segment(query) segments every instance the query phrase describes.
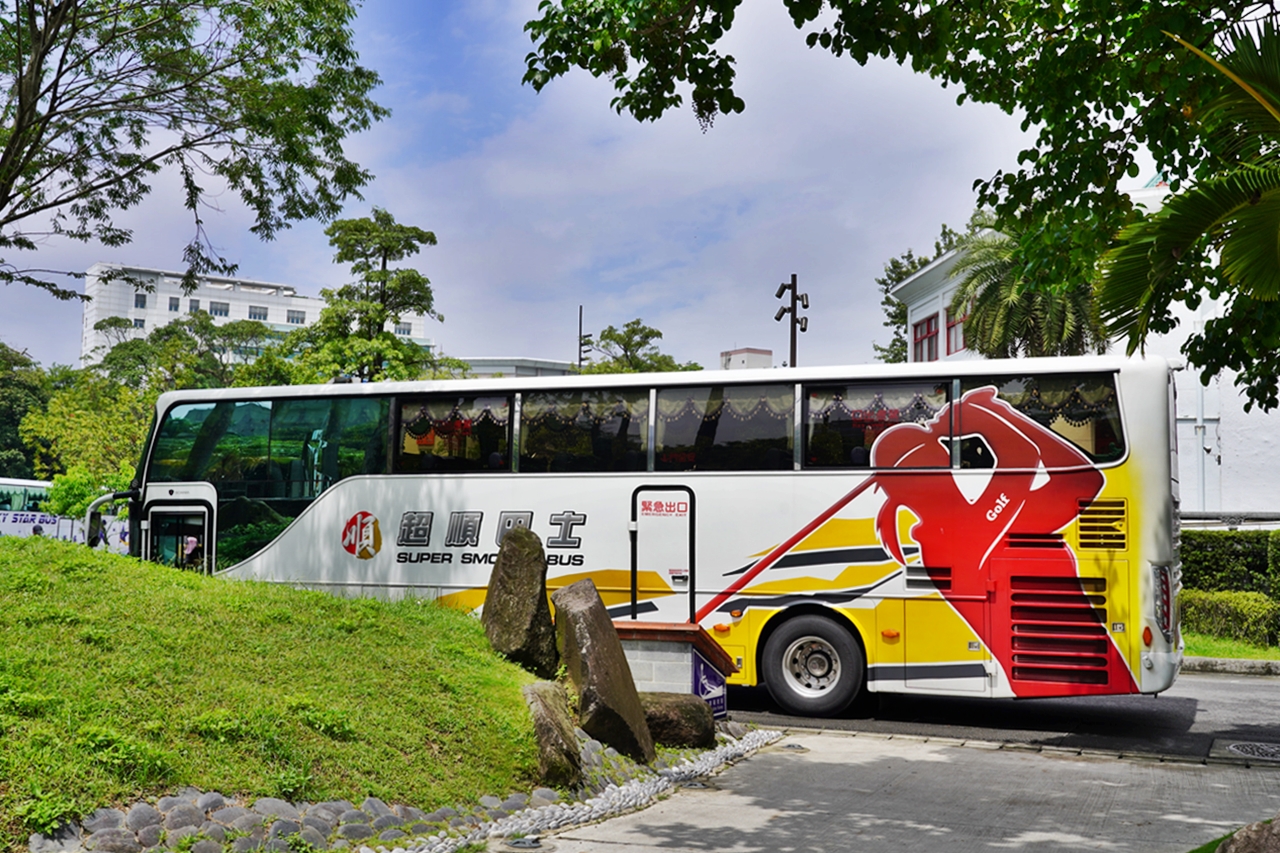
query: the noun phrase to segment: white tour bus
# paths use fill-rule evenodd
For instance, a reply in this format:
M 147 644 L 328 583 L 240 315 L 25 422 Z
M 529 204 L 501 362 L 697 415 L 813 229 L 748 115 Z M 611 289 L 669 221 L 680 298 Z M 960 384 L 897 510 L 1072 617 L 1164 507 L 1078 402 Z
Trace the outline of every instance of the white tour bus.
M 534 529 L 546 547 L 550 588 L 591 577 L 615 618 L 699 623 L 740 666 L 731 683 L 766 684 L 782 706 L 798 714 L 835 714 L 861 690 L 997 697 L 1160 692 L 1170 687 L 1179 669 L 1177 507 L 1169 366 L 1160 359 L 1072 358 L 232 389 L 167 393 L 160 398 L 131 515 L 135 553 L 166 564 L 350 595 L 432 597 L 468 609 L 479 608 L 500 541 L 514 526 Z

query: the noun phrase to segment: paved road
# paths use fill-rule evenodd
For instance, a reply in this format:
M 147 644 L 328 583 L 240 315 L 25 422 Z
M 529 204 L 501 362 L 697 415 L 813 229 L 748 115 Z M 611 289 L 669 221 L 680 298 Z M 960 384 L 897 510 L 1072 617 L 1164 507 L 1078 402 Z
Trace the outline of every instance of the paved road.
M 763 688 L 734 688 L 729 694 L 730 717 L 772 728 L 817 727 L 829 729 L 1016 742 L 1041 745 L 1202 758 L 1208 757 L 1215 741 L 1241 740 L 1280 744 L 1280 678 L 1187 673 L 1180 676 L 1171 690 L 1155 698 L 1147 696 L 1019 700 L 962 699 L 883 694 L 866 697 L 837 719 L 817 720 L 783 715 Z
M 1070 755 L 1065 752 L 983 748 L 911 737 L 827 732 L 800 732 L 715 776 L 709 790 L 684 790 L 642 812 L 546 838 L 557 853 L 674 853 L 806 851 L 817 853 L 899 853 L 906 851 L 1032 851 L 1036 853 L 1099 850 L 1127 853 L 1183 853 L 1250 822 L 1280 811 L 1280 770 L 1229 764 L 1159 761 Z

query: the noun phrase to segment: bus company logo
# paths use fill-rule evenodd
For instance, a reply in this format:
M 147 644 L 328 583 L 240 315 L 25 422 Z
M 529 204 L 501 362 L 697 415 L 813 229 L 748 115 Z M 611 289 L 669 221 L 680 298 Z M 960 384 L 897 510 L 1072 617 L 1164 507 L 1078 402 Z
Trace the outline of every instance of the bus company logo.
M 361 511 L 352 516 L 345 524 L 342 534 L 342 547 L 349 553 L 362 560 L 371 559 L 381 550 L 382 540 L 378 519 L 372 513 Z
M 683 517 L 688 515 L 689 505 L 688 501 L 641 500 L 640 505 L 640 515 L 656 517 Z

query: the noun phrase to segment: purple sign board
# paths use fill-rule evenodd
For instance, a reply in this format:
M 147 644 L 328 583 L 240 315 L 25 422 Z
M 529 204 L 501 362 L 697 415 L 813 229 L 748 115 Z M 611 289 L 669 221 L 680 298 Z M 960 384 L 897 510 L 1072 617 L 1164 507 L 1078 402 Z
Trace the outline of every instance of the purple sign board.
M 727 714 L 727 701 L 725 679 L 724 675 L 707 661 L 696 649 L 691 648 L 692 656 L 692 692 L 701 698 L 712 708 L 714 718 L 724 718 Z

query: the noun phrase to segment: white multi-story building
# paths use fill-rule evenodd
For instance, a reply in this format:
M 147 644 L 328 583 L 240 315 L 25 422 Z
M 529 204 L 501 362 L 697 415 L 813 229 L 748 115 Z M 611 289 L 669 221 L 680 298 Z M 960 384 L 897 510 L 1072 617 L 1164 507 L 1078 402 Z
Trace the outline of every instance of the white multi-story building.
M 96 362 L 108 350 L 110 341 L 107 335 L 94 329 L 95 324 L 108 317 L 123 317 L 131 321 L 138 337 L 195 311 L 207 312 L 217 324 L 237 320 L 258 320 L 280 334 L 317 322 L 325 303 L 322 299 L 299 295 L 293 286 L 227 277 L 201 275 L 197 289 L 189 294 L 183 292 L 181 272 L 99 263 L 86 270 L 85 293 L 92 299 L 84 304 L 81 353 L 81 364 Z M 427 318 L 407 315 L 389 331 L 429 349 L 434 346 L 426 331 Z M 119 278 L 122 274 L 149 287 L 141 287 Z
M 773 368 L 772 351 L 767 349 L 751 348 L 738 348 L 730 351 L 721 351 L 720 356 L 720 367 L 725 370 L 734 369 Z
M 1244 397 L 1234 386 L 1234 374 L 1222 373 L 1203 385 L 1197 368 L 1189 367 L 1176 372 L 1178 457 L 1181 509 L 1187 513 L 1218 513 L 1229 516 L 1280 512 L 1280 491 L 1274 487 L 1280 480 L 1280 412 L 1244 411 Z M 951 299 L 960 281 L 951 274 L 960 256 L 949 252 L 895 287 L 890 295 L 907 305 L 908 361 L 981 358 L 965 346 L 962 320 L 950 311 Z M 1195 312 L 1180 305 L 1172 306 L 1181 323 L 1171 334 L 1150 338 L 1145 351 L 1181 362 L 1180 348 L 1191 333 L 1202 330 L 1206 321 L 1221 314 L 1221 305 L 1206 299 Z M 1167 191 L 1156 187 L 1134 193 L 1136 203 L 1157 204 Z M 1163 413 L 1131 413 L 1131 417 L 1163 417 Z

